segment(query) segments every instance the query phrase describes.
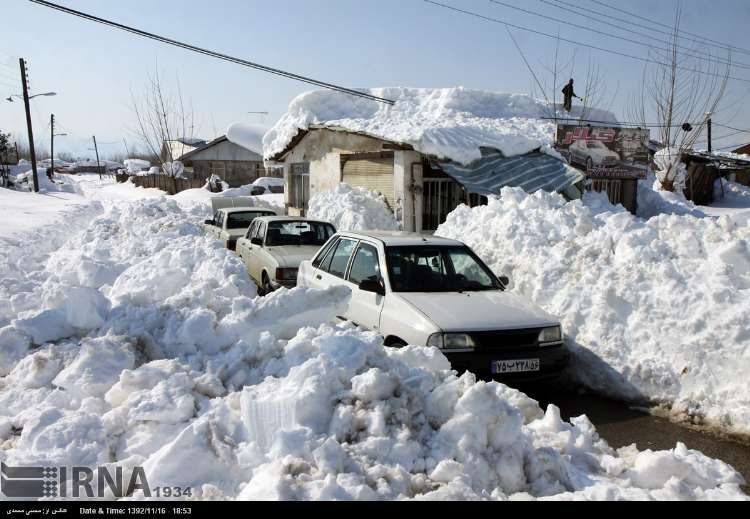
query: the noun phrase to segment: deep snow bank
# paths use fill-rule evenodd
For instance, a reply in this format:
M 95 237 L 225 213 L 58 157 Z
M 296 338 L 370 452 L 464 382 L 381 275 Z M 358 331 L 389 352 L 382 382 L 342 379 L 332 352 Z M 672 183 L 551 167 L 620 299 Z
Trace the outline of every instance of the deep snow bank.
M 673 451 L 638 452 L 634 447 L 612 450 L 584 417 L 564 423 L 553 405 L 543 412 L 533 400 L 501 384 L 477 382 L 470 373 L 457 378 L 439 350 L 419 347 L 383 348 L 379 337 L 344 325 L 323 324 L 338 316 L 349 295 L 348 289 L 279 291 L 265 298 L 254 297 L 254 289 L 239 259 L 200 231 L 199 215 L 166 198 L 107 204 L 102 213 L 28 269 L 1 281 L 11 299 L 43 301 L 43 308 L 28 306 L 6 308 L 0 334 L 4 354 L 0 376 L 0 460 L 12 465 L 114 465 L 123 467 L 126 479 L 133 467 L 144 466 L 150 485 L 191 486 L 196 498 L 285 499 L 527 499 L 533 497 L 606 499 L 623 498 L 684 499 L 745 498 L 738 488 L 741 478 L 728 466 L 678 444 Z
M 397 142 L 408 143 L 421 152 L 467 164 L 481 157 L 479 146 L 495 147 L 508 156 L 527 153 L 542 146 L 551 146 L 554 140 L 555 126 L 552 122 L 539 119 L 546 114 L 546 104 L 527 95 L 500 93 L 462 88 L 413 88 L 394 87 L 362 90 L 376 96 L 394 100 L 394 106 L 327 90 L 311 91 L 300 95 L 291 102 L 287 112 L 263 138 L 264 157 L 268 159 L 283 150 L 299 132 L 317 124 L 336 126 Z M 594 120 L 616 121 L 611 113 L 594 109 L 587 115 Z M 570 117 L 577 117 L 575 108 Z
M 361 187 L 353 187 L 342 182 L 333 190 L 317 194 L 310 199 L 309 204 L 308 217 L 332 223 L 337 230 L 399 230 L 399 225 L 393 213 L 386 203 L 384 198 L 376 193 Z
M 492 198 L 486 207 L 458 207 L 437 231 L 438 235 L 460 239 L 470 245 L 497 273 L 511 276 L 514 290 L 528 296 L 561 319 L 576 355 L 571 367 L 574 378 L 600 392 L 626 398 L 646 398 L 671 405 L 673 412 L 701 417 L 729 431 L 750 433 L 750 392 L 746 391 L 750 365 L 743 361 L 750 353 L 750 273 L 750 227 L 726 215 L 718 219 L 663 215 L 644 221 L 611 204 L 601 195 L 588 195 L 587 201 L 566 203 L 561 196 L 541 192 L 529 195 L 518 189 L 504 189 L 500 199 Z

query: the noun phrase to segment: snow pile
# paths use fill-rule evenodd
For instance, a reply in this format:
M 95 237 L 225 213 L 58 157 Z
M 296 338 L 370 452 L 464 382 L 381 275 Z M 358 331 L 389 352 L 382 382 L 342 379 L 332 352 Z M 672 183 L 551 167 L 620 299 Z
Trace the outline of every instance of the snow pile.
M 98 161 L 91 159 L 86 159 L 84 160 L 75 162 L 70 164 L 69 168 L 71 171 L 75 171 L 79 169 L 88 168 L 94 168 L 99 167 L 103 168 L 107 171 L 115 171 L 119 169 L 123 169 L 125 167 L 122 163 L 106 160 L 102 160 Z
M 661 214 L 690 215 L 697 217 L 707 216 L 691 201 L 686 199 L 683 193 L 679 192 L 671 192 L 663 190 L 660 182 L 653 173 L 649 173 L 648 177 L 644 180 L 638 180 L 637 205 L 637 215 L 642 218 L 648 219 Z
M 227 139 L 231 142 L 259 155 L 263 156 L 263 138 L 268 129 L 261 125 L 242 123 L 234 123 L 227 128 L 226 135 Z
M 172 162 L 166 162 L 161 166 L 165 174 L 177 178 L 184 178 L 184 165 L 180 160 L 176 160 Z
M 46 168 L 37 166 L 37 182 L 40 193 L 59 192 L 66 192 L 71 193 L 76 191 L 69 181 L 59 175 L 55 175 L 54 180 L 50 180 L 46 173 Z M 17 175 L 14 180 L 15 187 L 33 191 L 33 173 L 31 169 L 27 171 Z
M 141 171 L 146 171 L 150 169 L 151 165 L 149 161 L 138 159 L 126 159 L 123 163 L 128 173 L 137 173 Z
M 547 113 L 548 108 L 544 102 L 521 94 L 499 93 L 462 88 L 423 89 L 396 87 L 362 90 L 366 93 L 396 101 L 391 105 L 327 90 L 312 91 L 300 95 L 291 102 L 287 112 L 263 138 L 264 158 L 269 159 L 285 149 L 300 130 L 306 130 L 312 125 L 326 125 L 339 127 L 396 142 L 409 144 L 422 153 L 467 164 L 481 157 L 479 146 L 495 147 L 508 156 L 523 154 L 541 147 L 550 148 L 554 141 L 555 127 L 553 122 L 540 119 Z M 594 120 L 616 121 L 611 113 L 593 109 L 587 116 Z M 578 107 L 569 116 L 577 118 Z
M 309 201 L 308 217 L 332 223 L 337 230 L 347 231 L 364 230 L 399 230 L 399 224 L 382 196 L 363 187 L 353 187 L 342 182 L 333 190 L 316 194 Z
M 0 326 L 0 461 L 16 466 L 103 465 L 123 467 L 126 479 L 135 466 L 143 466 L 150 486 L 190 486 L 198 499 L 529 499 L 535 497 L 563 499 L 743 499 L 740 476 L 725 464 L 678 444 L 672 451 L 640 452 L 633 447 L 614 450 L 601 440 L 586 417 L 563 423 L 554 405 L 543 412 L 534 400 L 499 383 L 478 383 L 470 373 L 457 377 L 440 351 L 424 347 L 384 348 L 379 337 L 346 324 L 328 325 L 350 297 L 345 286 L 325 291 L 297 288 L 259 298 L 239 258 L 202 233 L 196 213 L 164 198 L 91 206 L 102 213 L 83 228 L 52 226 L 61 243 L 43 243 L 26 269 L 2 269 Z M 22 243 L 0 242 L 5 257 L 19 257 Z M 38 230 L 29 244 L 49 236 Z
M 575 356 L 571 364 L 573 377 L 601 393 L 634 400 L 644 399 L 669 405 L 675 414 L 700 418 L 727 431 L 750 434 L 750 392 L 742 390 L 750 377 L 750 364 L 741 361 L 750 355 L 750 333 L 747 316 L 750 311 L 750 227 L 728 216 L 717 218 L 695 218 L 691 216 L 663 215 L 644 221 L 609 203 L 604 195 L 590 194 L 585 201 L 566 203 L 562 196 L 540 192 L 529 196 L 519 189 L 503 189 L 501 199 L 491 198 L 487 206 L 470 209 L 463 205 L 450 214 L 436 234 L 466 242 L 499 274 L 511 276 L 514 291 L 524 294 L 560 318 Z

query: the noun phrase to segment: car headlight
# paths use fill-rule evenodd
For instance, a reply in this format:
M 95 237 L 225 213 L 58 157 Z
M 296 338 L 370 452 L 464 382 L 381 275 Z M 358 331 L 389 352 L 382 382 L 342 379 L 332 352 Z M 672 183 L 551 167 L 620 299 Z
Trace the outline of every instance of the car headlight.
M 469 335 L 461 333 L 434 333 L 428 339 L 427 346 L 433 346 L 443 350 L 472 350 L 475 348 L 475 344 L 473 340 Z
M 539 332 L 538 342 L 542 345 L 553 343 L 558 343 L 562 341 L 562 335 L 561 328 L 558 324 L 558 326 L 544 328 Z

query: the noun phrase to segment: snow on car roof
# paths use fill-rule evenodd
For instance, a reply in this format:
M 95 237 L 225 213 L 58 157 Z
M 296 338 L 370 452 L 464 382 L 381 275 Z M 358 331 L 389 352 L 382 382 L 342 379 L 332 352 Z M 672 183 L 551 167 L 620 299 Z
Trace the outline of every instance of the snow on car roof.
M 461 242 L 456 240 L 438 237 L 432 235 L 400 231 L 343 231 L 338 233 L 338 235 L 358 238 L 365 237 L 375 239 L 382 242 L 387 246 L 442 245 L 465 245 Z
M 251 207 L 236 207 L 222 208 L 217 210 L 227 213 L 243 212 L 254 211 L 268 213 L 274 213 L 273 211 L 265 207 Z
M 263 138 L 263 153 L 266 160 L 277 159 L 292 145 L 300 133 L 321 126 L 341 129 L 411 146 L 416 150 L 424 154 L 465 164 L 481 158 L 480 147 L 489 147 L 500 150 L 506 157 L 525 154 L 539 148 L 548 148 L 554 143 L 555 125 L 552 121 L 542 119 L 548 112 L 549 106 L 544 102 L 523 94 L 502 93 L 463 88 L 415 88 L 394 87 L 388 88 L 363 89 L 364 92 L 394 100 L 394 106 L 387 105 L 329 90 L 319 90 L 303 93 L 291 102 L 287 112 Z M 585 115 L 592 119 L 617 122 L 612 112 L 591 108 Z M 575 107 L 569 117 L 580 117 L 581 107 Z
M 331 224 L 329 222 L 322 220 L 303 217 L 287 216 L 277 216 L 265 216 L 257 218 L 257 220 L 268 222 L 285 221 L 290 221 L 311 222 Z

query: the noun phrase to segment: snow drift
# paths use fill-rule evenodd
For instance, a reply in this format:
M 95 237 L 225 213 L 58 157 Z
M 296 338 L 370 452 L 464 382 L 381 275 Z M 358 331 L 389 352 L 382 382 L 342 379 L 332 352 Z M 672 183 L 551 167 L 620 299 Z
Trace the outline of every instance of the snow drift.
M 366 93 L 396 101 L 394 106 L 327 90 L 313 91 L 301 94 L 291 102 L 287 112 L 263 138 L 264 157 L 268 159 L 282 151 L 301 130 L 306 130 L 312 125 L 326 125 L 339 127 L 396 142 L 409 144 L 422 153 L 467 164 L 481 157 L 479 146 L 495 147 L 508 156 L 523 154 L 541 147 L 550 148 L 554 141 L 555 125 L 550 121 L 542 120 L 547 108 L 545 102 L 520 94 L 508 94 L 461 88 L 423 89 L 395 87 L 361 90 Z M 591 119 L 616 122 L 614 116 L 609 112 L 593 109 L 587 116 Z M 576 108 L 569 117 L 577 117 Z
M 750 434 L 750 393 L 743 390 L 750 375 L 750 365 L 744 361 L 750 351 L 750 329 L 747 319 L 750 307 L 750 227 L 726 215 L 718 219 L 664 214 L 645 221 L 610 203 L 604 195 L 588 194 L 585 202 L 566 203 L 562 196 L 540 192 L 529 196 L 519 189 L 505 188 L 501 198 L 491 198 L 487 206 L 470 209 L 463 205 L 451 213 L 435 234 L 465 241 L 499 274 L 511 276 L 514 290 L 527 296 L 560 318 L 576 358 L 571 363 L 573 377 L 598 392 L 622 398 L 667 404 L 675 414 L 700 418 L 727 431 Z
M 332 223 L 337 230 L 399 230 L 399 225 L 393 213 L 386 203 L 383 197 L 362 187 L 353 187 L 342 182 L 333 190 L 316 194 L 309 201 L 308 217 L 318 219 Z

